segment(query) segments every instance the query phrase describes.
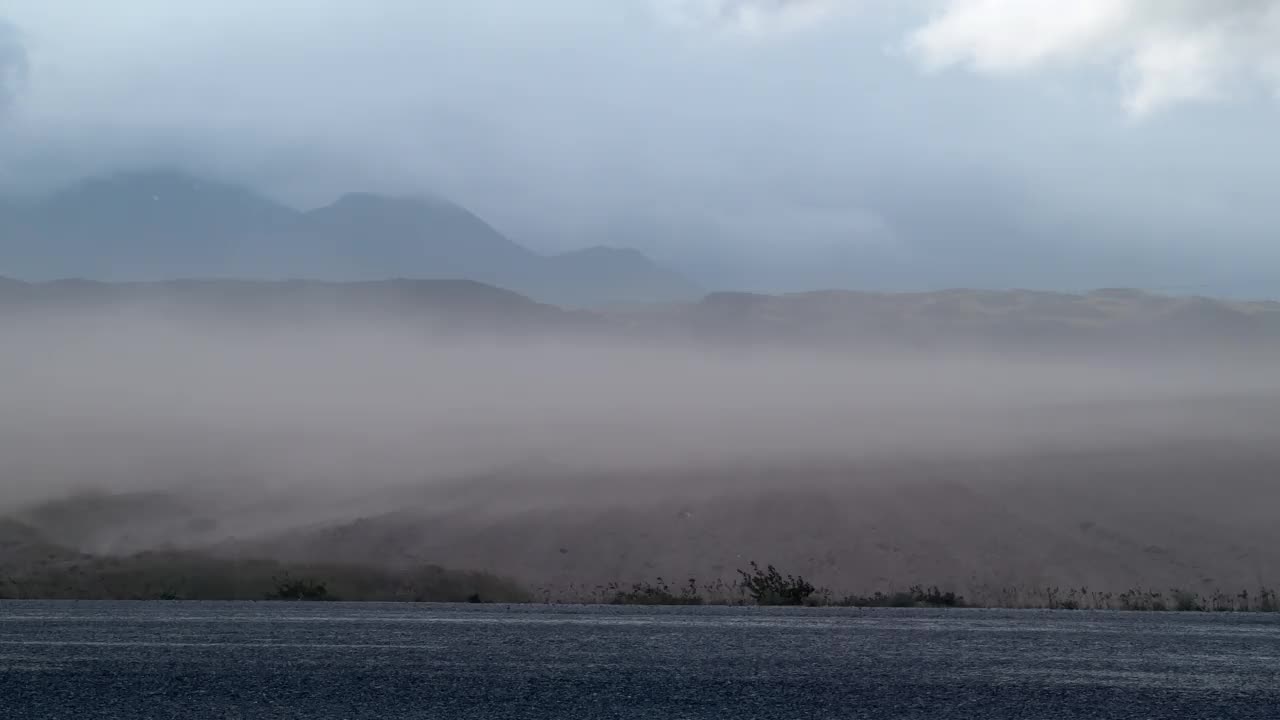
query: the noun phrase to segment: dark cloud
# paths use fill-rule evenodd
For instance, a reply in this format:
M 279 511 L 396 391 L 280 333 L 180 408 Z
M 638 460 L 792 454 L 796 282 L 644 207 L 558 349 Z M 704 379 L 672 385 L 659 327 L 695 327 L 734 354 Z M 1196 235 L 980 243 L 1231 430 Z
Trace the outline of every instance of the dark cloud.
M 0 19 L 0 112 L 6 111 L 13 102 L 19 88 L 26 78 L 27 72 L 27 55 L 20 33 L 16 27 Z
M 321 205 L 348 190 L 446 195 L 469 207 L 516 240 L 547 252 L 603 243 L 636 246 L 710 287 L 779 290 L 839 285 L 908 288 L 965 285 L 1057 287 L 1208 284 L 1217 292 L 1276 287 L 1280 256 L 1271 234 L 1280 214 L 1267 189 L 1280 183 L 1280 146 L 1274 139 L 1276 105 L 1269 102 L 1180 103 L 1135 121 L 1116 100 L 1113 63 L 991 77 L 982 72 L 922 73 L 918 59 L 900 52 L 904 39 L 929 20 L 931 2 L 686 0 L 401 2 L 296 2 L 131 0 L 128 12 L 110 12 L 88 0 L 8 0 L 5 13 L 26 32 L 30 68 L 21 108 L 0 129 L 0 194 L 41 191 L 91 174 L 162 165 L 247 184 L 300 207 Z M 17 87 L 26 56 L 11 30 L 0 43 L 5 88 Z

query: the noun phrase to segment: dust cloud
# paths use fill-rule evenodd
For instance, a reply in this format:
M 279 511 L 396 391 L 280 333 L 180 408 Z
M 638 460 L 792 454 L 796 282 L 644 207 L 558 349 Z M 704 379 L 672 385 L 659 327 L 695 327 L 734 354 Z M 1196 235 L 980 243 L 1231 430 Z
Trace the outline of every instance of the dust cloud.
M 93 551 L 134 551 L 167 544 L 215 547 L 233 543 L 297 554 L 326 546 L 316 538 L 345 525 L 384 528 L 327 550 L 352 560 L 386 559 L 379 542 L 404 556 L 558 582 L 624 580 L 652 572 L 723 574 L 749 550 L 847 585 L 925 574 L 938 581 L 970 575 L 1016 581 L 1044 572 L 1074 580 L 1103 551 L 1094 545 L 1048 570 L 1027 562 L 1027 523 L 1058 533 L 1111 512 L 1120 525 L 1164 507 L 1169 533 L 1217 532 L 1235 522 L 1263 524 L 1234 498 L 1231 482 L 1254 483 L 1270 461 L 1250 456 L 1274 444 L 1280 385 L 1273 357 L 1200 348 L 1194 353 L 1056 360 L 978 351 L 811 350 L 560 337 L 443 339 L 389 324 L 351 323 L 272 329 L 178 324 L 148 313 L 48 314 L 8 322 L 0 359 L 0 466 L 4 511 L 27 517 L 86 494 L 169 498 L 202 521 L 176 524 L 169 504 L 123 516 L 60 521 L 62 537 Z M 1120 583 L 1122 575 L 1165 578 L 1165 559 L 1154 557 L 1151 570 L 1128 560 L 1091 573 Z M 996 558 L 963 549 L 981 535 L 1008 553 Z M 867 514 L 877 507 L 896 518 L 894 530 Z M 893 565 L 892 552 L 931 553 Z M 1040 551 L 1070 553 L 1060 538 Z M 689 536 L 689 517 L 709 523 Z

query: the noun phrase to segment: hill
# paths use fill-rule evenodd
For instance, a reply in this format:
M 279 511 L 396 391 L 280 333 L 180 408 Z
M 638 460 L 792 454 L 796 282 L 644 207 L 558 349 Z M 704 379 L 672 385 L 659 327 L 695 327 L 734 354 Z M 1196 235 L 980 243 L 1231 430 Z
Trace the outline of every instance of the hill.
M 64 280 L 33 284 L 0 277 L 0 318 L 17 319 L 55 312 L 63 318 L 99 318 L 108 323 L 131 311 L 181 322 L 204 321 L 233 327 L 350 326 L 352 322 L 456 334 L 499 334 L 507 337 L 546 333 L 585 332 L 601 328 L 603 320 L 590 312 L 567 310 L 537 302 L 516 293 L 469 280 L 395 280 L 339 283 L 316 281 L 181 280 L 158 282 L 107 283 L 84 280 Z
M 226 557 L 190 549 L 181 550 L 161 545 L 133 553 L 89 554 L 49 540 L 45 533 L 23 522 L 0 516 L 0 599 L 119 599 L 266 600 L 323 599 L 456 602 L 516 602 L 528 600 L 531 596 L 514 582 L 484 573 L 455 571 L 428 564 L 392 567 L 381 563 L 345 563 L 328 561 L 289 563 L 265 557 Z M 41 509 L 47 516 L 35 520 L 50 522 L 52 535 L 78 531 L 49 516 L 75 516 L 79 521 L 117 529 L 133 521 L 157 521 L 161 506 L 134 503 L 137 497 L 100 495 L 90 499 L 76 498 Z M 150 498 L 164 505 L 163 498 Z
M 146 282 L 106 282 L 78 279 L 31 283 L 0 276 L 0 317 L 18 312 L 59 311 L 66 316 L 137 309 L 184 321 L 211 320 L 251 327 L 297 324 L 336 326 L 352 322 L 454 332 L 473 332 L 526 337 L 564 334 L 652 345 L 714 345 L 827 350 L 894 350 L 951 349 L 1029 351 L 1047 354 L 1138 352 L 1198 347 L 1243 352 L 1280 343 L 1280 303 L 1235 301 L 1195 296 L 1167 296 L 1129 289 L 1109 289 L 1080 294 L 1027 291 L 952 290 L 924 293 L 879 293 L 828 291 L 781 295 L 717 292 L 695 302 L 621 303 L 589 311 L 543 304 L 516 292 L 472 280 L 402 279 L 367 281 L 190 279 Z M 638 254 L 618 263 L 613 250 L 593 249 L 561 257 L 577 278 L 592 278 L 591 263 L 614 267 L 602 277 L 585 281 L 579 286 L 601 298 L 610 278 L 622 278 L 630 265 L 648 262 Z M 514 266 L 525 253 L 494 234 L 486 258 L 506 254 Z M 613 297 L 634 297 L 640 290 L 619 281 Z
M 1099 346 L 1133 347 L 1204 342 L 1251 343 L 1280 341 L 1280 304 L 1273 302 L 1244 302 L 1194 296 L 1167 296 L 1131 289 L 1106 289 L 1080 294 L 1018 290 L 956 289 L 922 293 L 878 293 L 836 290 L 776 295 L 730 292 L 713 293 L 698 302 L 634 309 L 615 315 L 616 319 L 639 331 L 679 338 L 713 339 L 742 343 L 908 347 L 968 345 L 983 347 L 1036 347 L 1054 350 Z

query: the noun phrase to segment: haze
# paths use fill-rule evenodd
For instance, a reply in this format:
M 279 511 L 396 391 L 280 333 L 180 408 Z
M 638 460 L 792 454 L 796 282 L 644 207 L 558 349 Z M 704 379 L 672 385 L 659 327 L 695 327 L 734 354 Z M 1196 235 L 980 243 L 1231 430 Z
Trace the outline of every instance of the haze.
M 1272 371 L 1273 352 L 1245 355 L 1209 350 L 1189 359 L 1159 356 L 1074 358 L 1070 361 L 973 351 L 839 350 L 613 341 L 580 337 L 450 340 L 424 338 L 399 326 L 329 324 L 322 328 L 269 331 L 178 326 L 141 316 L 70 322 L 43 317 L 22 329 L 9 326 L 0 372 L 11 381 L 3 387 L 4 461 L 11 482 L 5 500 L 55 497 L 70 488 L 161 488 L 229 479 L 308 491 L 339 488 L 365 492 L 529 465 L 677 471 L 684 465 L 768 462 L 771 458 L 848 461 L 869 457 L 1126 447 L 1184 437 L 1253 437 L 1265 432 L 1250 413 L 1223 416 L 1211 403 L 1270 397 L 1280 386 Z M 631 497 L 649 492 L 617 488 Z
M 1276 349 L 1245 351 L 1189 343 L 1168 351 L 1116 353 L 1100 347 L 1066 355 L 940 347 L 931 351 L 660 340 L 595 333 L 438 335 L 404 323 L 342 320 L 250 327 L 238 317 L 175 316 L 170 306 L 106 312 L 47 311 L 7 316 L 1 424 L 5 509 L 88 551 L 123 553 L 172 546 L 373 563 L 418 559 L 498 572 L 538 586 L 567 587 L 651 576 L 724 578 L 747 557 L 783 562 L 844 590 L 943 580 L 966 589 L 1002 583 L 1071 582 L 1123 589 L 1123 583 L 1238 584 L 1265 582 L 1271 522 L 1257 511 L 1277 498 L 1265 478 L 1277 420 Z M 118 495 L 133 511 L 78 501 L 84 493 Z M 1045 535 L 1008 546 L 1031 523 Z M 1066 553 L 1052 568 L 1035 564 L 1042 553 Z M 1078 547 L 1081 522 L 1102 538 Z M 887 525 L 874 508 L 900 517 Z M 1223 544 L 1245 548 L 1229 558 Z

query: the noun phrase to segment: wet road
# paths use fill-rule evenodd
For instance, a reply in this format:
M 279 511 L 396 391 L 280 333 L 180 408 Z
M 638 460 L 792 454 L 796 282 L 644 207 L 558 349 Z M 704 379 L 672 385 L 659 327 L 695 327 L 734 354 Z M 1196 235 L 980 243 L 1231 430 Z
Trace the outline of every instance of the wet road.
M 583 608 L 233 603 L 36 603 L 0 602 L 0 716 L 9 720 L 64 718 L 218 718 L 450 718 L 938 718 L 1047 720 L 1057 718 L 1280 718 L 1280 618 L 1260 615 L 1143 614 L 952 611 Z

